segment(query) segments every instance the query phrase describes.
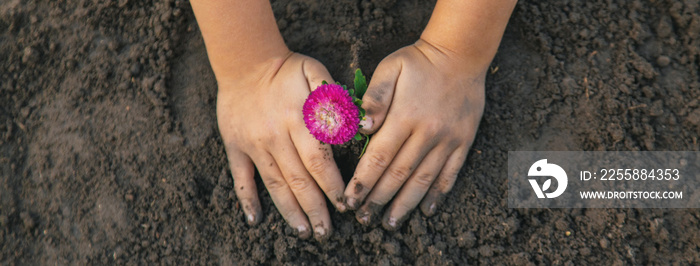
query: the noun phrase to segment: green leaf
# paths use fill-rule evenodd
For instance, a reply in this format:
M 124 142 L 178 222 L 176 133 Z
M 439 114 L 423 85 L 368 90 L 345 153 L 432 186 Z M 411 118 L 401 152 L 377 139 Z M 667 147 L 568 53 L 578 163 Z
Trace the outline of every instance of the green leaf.
M 346 85 L 342 85 L 343 89 L 348 90 Z
M 329 83 L 325 80 L 323 80 L 322 83 L 322 85 L 326 85 Z
M 354 89 L 350 89 L 349 92 L 350 95 L 353 96 L 354 96 L 355 90 Z
M 358 132 L 354 137 L 354 138 L 356 141 L 360 141 L 362 139 L 362 135 Z
M 355 99 L 354 98 L 353 103 L 359 107 L 362 105 L 363 101 L 359 99 Z
M 363 118 L 365 116 L 366 112 L 363 108 L 359 108 L 360 117 Z
M 357 97 L 362 98 L 368 87 L 366 78 L 362 73 L 362 71 L 358 68 L 355 73 L 354 85 Z

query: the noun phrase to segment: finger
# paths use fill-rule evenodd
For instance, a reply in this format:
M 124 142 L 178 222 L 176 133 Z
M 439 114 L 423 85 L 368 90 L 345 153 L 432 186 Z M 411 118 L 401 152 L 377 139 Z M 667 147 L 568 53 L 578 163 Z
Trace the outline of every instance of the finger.
M 383 174 L 371 191 L 362 207 L 356 213 L 357 222 L 367 225 L 384 205 L 386 205 L 394 196 L 421 162 L 425 156 L 435 145 L 435 140 L 419 137 L 411 137 L 404 145 L 394 159 L 391 164 Z
M 254 166 L 250 158 L 242 152 L 234 148 L 227 148 L 227 156 L 229 161 L 229 165 L 234 184 L 234 191 L 243 209 L 246 216 L 246 219 L 249 225 L 257 225 L 262 219 L 262 212 L 260 203 L 254 178 Z
M 366 152 L 360 160 L 356 169 L 354 176 L 350 181 L 347 186 L 344 193 L 346 200 L 346 205 L 348 209 L 354 210 L 358 208 L 372 189 L 381 175 L 382 175 L 403 144 L 410 134 L 410 130 L 405 128 L 399 123 L 389 125 L 382 131 L 377 134 L 371 139 Z
M 305 239 L 311 237 L 310 225 L 297 200 L 280 171 L 277 164 L 271 155 L 266 153 L 253 158 L 262 179 L 277 209 L 290 226 L 296 229 L 300 238 Z
M 335 164 L 330 146 L 321 144 L 310 135 L 305 127 L 295 126 L 296 130 L 292 135 L 292 140 L 295 147 L 305 147 L 297 151 L 303 163 L 306 168 L 329 198 L 340 212 L 344 212 L 346 209 L 344 202 L 343 192 L 345 185 L 336 164 Z M 312 92 L 320 86 L 322 82 L 333 83 L 333 79 L 323 64 L 316 60 L 310 57 L 303 62 L 302 69 Z M 304 125 L 303 120 L 296 125 Z
M 280 168 L 281 172 L 294 195 L 307 216 L 313 228 L 315 238 L 320 241 L 325 239 L 331 233 L 331 226 L 330 217 L 323 194 L 316 183 L 308 173 L 290 139 L 283 141 L 289 145 L 282 144 L 278 150 L 273 155 Z
M 311 136 L 305 127 L 298 127 L 291 136 L 294 146 L 299 148 L 297 150 L 303 164 L 308 171 L 319 186 L 334 205 L 338 211 L 343 212 L 346 210 L 344 195 L 345 184 L 338 168 L 333 158 L 333 154 L 330 145 L 326 144 L 322 144 Z
M 302 64 L 302 69 L 309 85 L 311 91 L 313 91 L 323 84 L 322 83 L 324 80 L 328 83 L 333 83 L 335 82 L 328 71 L 324 65 L 315 59 L 308 57 Z
M 431 186 L 450 155 L 454 148 L 450 148 L 445 145 L 439 145 L 428 153 L 425 158 L 400 190 L 386 211 L 382 220 L 383 227 L 388 230 L 394 230 L 398 228 L 408 215 L 421 201 Z
M 363 102 L 362 107 L 367 112 L 364 120 L 360 122 L 361 127 L 359 132 L 366 134 L 372 134 L 376 132 L 378 128 L 382 125 L 391 104 L 398 78 L 401 71 L 401 63 L 395 60 L 390 57 L 386 57 L 377 67 L 373 75 L 367 90 L 362 99 Z
M 468 149 L 467 146 L 456 150 L 450 155 L 440 173 L 435 181 L 431 186 L 426 195 L 421 202 L 420 207 L 422 212 L 427 216 L 435 215 L 438 204 L 443 200 L 445 194 L 451 190 L 465 161 Z

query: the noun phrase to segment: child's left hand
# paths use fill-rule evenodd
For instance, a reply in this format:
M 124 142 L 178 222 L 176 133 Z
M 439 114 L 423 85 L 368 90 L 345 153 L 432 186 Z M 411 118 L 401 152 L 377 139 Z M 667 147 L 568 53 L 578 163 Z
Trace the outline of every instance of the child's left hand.
M 345 191 L 346 203 L 350 209 L 359 208 L 355 216 L 360 223 L 367 225 L 377 213 L 394 197 L 382 220 L 384 228 L 391 230 L 396 229 L 404 218 L 420 203 L 423 214 L 432 215 L 440 198 L 451 189 L 464 162 L 468 151 L 474 139 L 484 108 L 484 89 L 485 67 L 470 65 L 466 60 L 419 39 L 414 45 L 405 47 L 386 57 L 377 67 L 363 101 L 362 107 L 367 111 L 367 120 L 362 123 L 364 133 L 376 132 Z

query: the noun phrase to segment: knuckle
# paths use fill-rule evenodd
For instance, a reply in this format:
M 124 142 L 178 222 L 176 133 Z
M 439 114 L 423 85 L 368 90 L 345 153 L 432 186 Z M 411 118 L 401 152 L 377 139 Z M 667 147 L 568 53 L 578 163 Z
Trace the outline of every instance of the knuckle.
M 287 185 L 285 181 L 281 178 L 270 178 L 266 183 L 266 187 L 271 191 L 277 191 L 283 188 Z
M 368 87 L 367 91 L 363 97 L 363 103 L 362 107 L 366 109 L 370 114 L 378 112 L 387 108 L 390 100 L 393 88 L 393 82 L 382 82 L 377 84 L 373 83 Z
M 452 148 L 461 146 L 462 145 L 466 143 L 466 141 L 458 137 L 452 137 L 454 138 L 450 138 L 447 143 L 448 143 L 448 147 L 452 147 Z
M 446 130 L 444 124 L 440 121 L 431 119 L 431 120 L 424 122 L 423 129 L 424 133 L 428 139 L 438 139 L 443 136 Z
M 432 184 L 434 180 L 434 175 L 431 173 L 427 173 L 423 172 L 425 173 L 417 173 L 415 176 L 415 182 L 419 185 L 424 188 L 429 188 Z
M 278 141 L 280 135 L 275 132 L 276 131 L 270 131 L 265 137 L 259 138 L 259 143 L 258 144 L 265 148 L 270 149 L 276 146 L 276 142 Z
M 369 112 L 379 107 L 379 103 L 376 101 L 374 97 L 363 97 L 361 107 Z M 369 95 L 373 93 L 372 92 L 368 92 L 365 94 Z
M 234 149 L 229 149 L 229 147 L 226 147 L 226 151 L 228 155 L 231 152 L 237 151 L 241 152 L 245 154 L 251 154 L 251 152 L 249 151 L 255 150 L 256 143 L 251 141 L 243 141 L 236 144 Z
M 412 171 L 409 167 L 402 166 L 399 166 L 395 167 L 389 168 L 387 173 L 389 178 L 396 184 L 399 185 L 403 184 Z
M 321 208 L 314 207 L 306 211 L 306 215 L 313 221 L 314 220 L 320 219 L 323 213 L 321 209 Z
M 443 194 L 448 192 L 451 188 L 452 181 L 456 178 L 457 174 L 451 174 L 449 175 L 445 175 L 440 178 L 438 178 L 435 182 L 434 186 L 437 191 Z
M 248 150 L 249 151 L 252 145 L 250 141 L 237 136 L 229 139 L 224 140 L 222 134 L 222 139 L 224 142 L 224 148 L 227 155 L 231 155 L 243 153 L 244 154 L 249 154 Z
M 451 181 L 456 179 L 461 169 L 462 165 L 460 165 L 447 169 L 443 174 L 442 179 L 446 180 L 444 181 L 450 183 Z
M 321 155 L 317 154 L 310 155 L 306 162 L 307 165 L 307 169 L 310 173 L 318 175 L 318 174 L 323 173 L 327 166 L 326 166 L 328 161 Z
M 307 77 L 308 81 L 316 82 L 320 83 L 321 81 L 325 80 L 328 82 L 332 81 L 324 79 L 325 66 L 320 62 L 315 59 L 311 58 L 306 58 L 304 64 Z M 316 88 L 312 88 L 310 89 L 314 89 Z
M 371 167 L 375 170 L 377 170 L 382 171 L 388 167 L 389 163 L 389 155 L 383 152 L 375 152 L 377 153 L 367 154 L 369 162 L 370 167 Z
M 304 175 L 298 174 L 291 174 L 288 178 L 287 182 L 289 186 L 292 191 L 305 191 L 310 187 L 311 183 Z
M 313 70 L 317 70 L 319 68 L 324 68 L 324 65 L 319 61 L 314 58 L 307 56 L 303 56 L 306 66 L 313 69 Z
M 388 55 L 382 60 L 379 63 L 375 71 L 375 75 L 380 74 L 382 74 L 386 72 L 393 66 L 400 63 L 404 56 L 399 53 L 394 52 Z

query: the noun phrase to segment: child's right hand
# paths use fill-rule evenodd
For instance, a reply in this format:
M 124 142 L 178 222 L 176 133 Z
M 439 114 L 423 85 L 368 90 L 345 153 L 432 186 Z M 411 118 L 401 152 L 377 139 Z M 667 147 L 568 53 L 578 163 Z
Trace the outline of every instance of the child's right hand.
M 311 226 L 316 239 L 322 240 L 331 233 L 331 222 L 322 189 L 339 211 L 345 211 L 343 194 L 345 185 L 334 161 L 330 145 L 322 144 L 311 135 L 305 125 L 302 114 L 302 106 L 308 94 L 325 80 L 330 83 L 334 82 L 325 67 L 319 62 L 309 57 L 289 52 L 286 57 L 278 57 L 266 61 L 260 66 L 252 66 L 244 78 L 230 79 L 218 76 L 219 86 L 217 101 L 217 116 L 219 128 L 225 147 L 234 181 L 236 194 L 246 215 L 249 224 L 256 224 L 261 221 L 262 213 L 254 178 L 255 164 L 266 187 L 278 210 L 292 228 L 297 229 L 300 237 L 307 238 L 311 235 Z

